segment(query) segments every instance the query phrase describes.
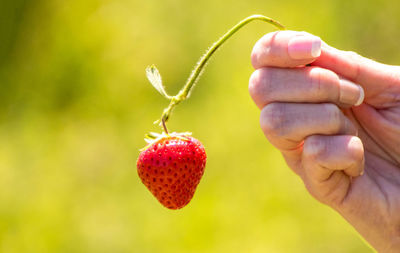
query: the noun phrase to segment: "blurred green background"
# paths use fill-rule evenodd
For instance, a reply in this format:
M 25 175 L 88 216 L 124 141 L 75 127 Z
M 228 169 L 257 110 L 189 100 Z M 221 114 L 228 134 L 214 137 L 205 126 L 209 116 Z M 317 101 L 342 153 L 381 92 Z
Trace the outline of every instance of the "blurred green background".
M 136 172 L 136 159 L 140 149 L 145 145 L 143 138 L 146 132 L 159 130 L 153 123 L 167 103 L 146 80 L 144 70 L 148 64 L 156 64 L 170 93 L 176 93 L 183 84 L 198 58 L 211 43 L 242 18 L 257 13 L 275 18 L 291 29 L 308 31 L 318 35 L 333 46 L 354 51 L 383 62 L 395 64 L 400 62 L 398 43 L 400 36 L 400 1 L 329 0 L 323 1 L 302 0 L 286 1 L 249 0 L 245 1 L 211 0 L 196 1 L 184 0 L 119 0 L 55 1 L 0 0 L 0 252 L 300 252 L 369 252 L 369 248 L 356 233 L 339 215 L 311 198 L 300 180 L 288 169 L 280 155 L 264 138 L 258 123 L 259 112 L 247 93 L 248 79 L 251 73 L 250 52 L 257 39 L 275 29 L 268 24 L 256 22 L 239 32 L 218 52 L 192 94 L 191 99 L 178 107 L 169 124 L 170 129 L 176 131 L 191 131 L 206 146 L 208 157 L 206 172 L 191 203 L 180 211 L 170 211 L 160 205 L 140 182 Z

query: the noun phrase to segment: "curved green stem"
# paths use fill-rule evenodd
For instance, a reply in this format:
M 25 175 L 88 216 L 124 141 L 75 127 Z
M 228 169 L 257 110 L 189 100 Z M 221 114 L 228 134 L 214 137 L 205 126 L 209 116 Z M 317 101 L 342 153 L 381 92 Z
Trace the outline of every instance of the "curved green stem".
M 169 106 L 165 108 L 159 121 L 160 124 L 167 121 L 174 107 L 184 100 L 188 98 L 192 89 L 197 81 L 207 63 L 211 57 L 217 50 L 226 41 L 241 28 L 252 21 L 257 20 L 263 21 L 275 26 L 280 30 L 284 30 L 286 28 L 278 22 L 268 17 L 261 15 L 252 15 L 242 20 L 228 31 L 206 51 L 205 55 L 202 56 L 196 65 L 188 79 L 185 85 L 179 92 L 177 95 L 171 98 Z

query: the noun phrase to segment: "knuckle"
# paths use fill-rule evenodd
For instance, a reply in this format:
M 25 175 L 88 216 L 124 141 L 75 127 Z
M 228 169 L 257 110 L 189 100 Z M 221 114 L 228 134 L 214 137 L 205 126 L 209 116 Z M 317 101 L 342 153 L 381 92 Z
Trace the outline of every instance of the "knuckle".
M 357 53 L 353 51 L 344 51 L 344 52 L 343 56 L 347 58 L 352 64 L 348 66 L 351 66 L 347 75 L 350 79 L 357 81 L 359 77 L 361 72 L 360 73 L 361 64 L 365 59 L 360 55 Z
M 271 32 L 264 35 L 259 41 L 261 46 L 265 48 L 265 47 L 269 47 L 271 46 L 273 42 L 275 37 L 277 36 L 280 31 L 273 31 L 275 32 Z
M 249 81 L 249 86 L 248 88 L 250 96 L 254 99 L 256 99 L 255 98 L 259 92 L 259 88 L 261 80 L 260 75 L 260 70 L 255 70 L 251 75 Z
M 263 69 L 258 69 L 253 72 L 250 78 L 249 83 L 249 88 L 248 86 L 250 96 L 251 96 L 254 101 L 258 106 L 262 106 L 263 98 L 268 95 L 269 91 L 268 90 L 269 76 L 270 76 L 268 68 L 261 68 Z
M 339 95 L 339 79 L 338 75 L 333 72 L 333 71 L 317 67 L 313 67 L 310 71 L 309 75 L 311 80 L 311 92 L 320 98 L 321 100 L 338 99 Z
M 329 121 L 329 125 L 331 130 L 330 133 L 333 134 L 339 133 L 342 127 L 342 113 L 340 109 L 335 105 L 330 103 L 326 103 L 328 104 L 324 104 L 324 108 L 325 114 Z
M 285 110 L 283 104 L 277 103 L 270 103 L 262 109 L 260 119 L 260 124 L 263 131 L 266 134 L 274 136 L 280 136 L 284 133 L 283 129 L 285 128 Z
M 357 53 L 353 51 L 345 51 L 345 55 L 353 60 L 357 60 L 361 58 L 363 56 L 361 56 Z
M 279 31 L 274 32 L 268 33 L 258 40 L 253 48 L 251 55 L 251 62 L 253 66 L 255 69 L 259 68 L 262 64 L 264 62 L 269 60 L 270 54 L 271 49 L 272 39 Z
M 327 153 L 327 148 L 323 139 L 319 137 L 321 136 L 310 136 L 305 139 L 303 149 L 303 156 L 308 160 L 312 160 L 317 161 L 321 160 L 324 155 L 325 157 L 326 151 Z

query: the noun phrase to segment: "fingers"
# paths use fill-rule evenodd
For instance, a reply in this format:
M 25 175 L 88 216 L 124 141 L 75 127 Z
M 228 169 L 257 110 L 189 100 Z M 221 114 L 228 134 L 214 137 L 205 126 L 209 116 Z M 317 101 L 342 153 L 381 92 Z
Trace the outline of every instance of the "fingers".
M 303 150 L 302 159 L 306 173 L 314 182 L 322 182 L 328 180 L 334 171 L 343 171 L 347 176 L 356 177 L 363 173 L 363 156 L 364 154 L 362 142 L 358 137 L 348 135 L 334 136 L 313 135 L 306 139 L 303 146 Z
M 252 63 L 255 69 L 267 67 L 292 68 L 308 65 L 309 64 L 330 70 L 336 73 L 340 76 L 357 84 L 363 87 L 365 91 L 366 102 L 372 105 L 381 107 L 396 100 L 400 91 L 400 68 L 396 66 L 392 66 L 379 63 L 363 57 L 353 52 L 343 51 L 336 49 L 322 42 L 320 38 L 305 32 L 287 31 L 280 31 L 278 32 L 270 33 L 261 38 L 256 44 L 253 49 L 251 57 Z
M 399 75 L 400 71 L 398 67 L 382 64 L 363 57 L 355 53 L 356 52 L 343 51 L 336 49 L 323 43 L 321 56 L 313 62 L 313 65 L 329 69 L 346 78 L 362 86 L 366 92 L 366 98 L 368 98 L 379 92 L 383 91 L 389 87 L 396 86 L 400 89 L 400 80 Z
M 276 147 L 282 151 L 287 151 L 295 149 L 301 144 L 306 137 L 317 134 L 326 135 L 334 135 L 339 134 L 356 135 L 357 130 L 351 122 L 342 112 L 338 107 L 333 104 L 307 104 L 285 103 L 270 103 L 262 109 L 260 119 L 260 124 L 263 131 L 268 140 Z
M 269 103 L 274 102 L 318 103 L 327 102 L 331 102 L 343 107 L 357 106 L 361 104 L 364 97 L 364 93 L 362 88 L 348 80 L 341 78 L 332 71 L 317 67 L 310 67 L 291 69 L 264 67 L 256 70 L 252 75 L 249 82 L 249 92 L 256 104 L 260 109 Z
M 288 165 L 298 174 L 302 177 L 311 194 L 321 201 L 331 205 L 342 202 L 349 191 L 352 178 L 361 175 L 364 169 L 364 154 L 363 145 L 357 136 L 357 129 L 353 124 L 343 113 L 339 107 L 348 107 L 362 104 L 365 95 L 371 99 L 379 92 L 386 89 L 392 91 L 395 87 L 399 88 L 399 93 L 388 92 L 386 97 L 393 98 L 393 94 L 400 93 L 400 72 L 393 67 L 377 63 L 354 54 L 341 51 L 330 47 L 321 41 L 318 37 L 304 32 L 286 31 L 281 31 L 265 35 L 256 43 L 251 56 L 253 66 L 256 70 L 250 79 L 249 91 L 256 105 L 261 109 L 260 123 L 263 131 L 268 140 L 282 152 Z
M 321 42 L 320 38 L 304 32 L 285 31 L 276 32 L 267 34 L 257 42 L 253 49 L 251 58 L 253 66 L 257 69 L 261 67 L 273 66 L 276 67 L 295 67 L 308 64 L 314 61 L 321 53 Z
M 356 177 L 362 175 L 364 170 L 364 151 L 362 142 L 358 137 L 346 135 L 338 136 L 328 136 L 314 135 L 307 138 L 304 143 L 302 157 L 302 162 L 304 170 L 304 179 L 307 187 L 312 195 L 321 201 L 328 204 L 334 204 L 341 203 L 345 197 L 349 189 L 351 177 Z

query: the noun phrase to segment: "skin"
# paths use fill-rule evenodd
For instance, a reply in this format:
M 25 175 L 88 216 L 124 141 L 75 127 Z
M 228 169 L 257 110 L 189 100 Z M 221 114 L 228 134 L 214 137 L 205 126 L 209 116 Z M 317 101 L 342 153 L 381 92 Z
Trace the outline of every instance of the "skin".
M 280 31 L 265 35 L 256 44 L 252 53 L 252 61 L 255 71 L 250 78 L 249 91 L 252 98 L 261 111 L 260 122 L 262 130 L 270 143 L 280 150 L 289 167 L 302 179 L 309 193 L 319 201 L 331 207 L 339 213 L 379 252 L 400 252 L 400 67 L 381 64 L 362 57 L 353 52 L 343 51 L 333 48 L 322 42 L 321 53 L 318 57 L 308 56 L 292 59 L 288 47 L 289 41 L 296 36 L 313 36 L 304 32 Z M 362 92 L 351 93 L 342 88 L 339 79 L 347 79 L 363 88 L 365 95 L 363 103 L 358 106 L 354 106 Z

